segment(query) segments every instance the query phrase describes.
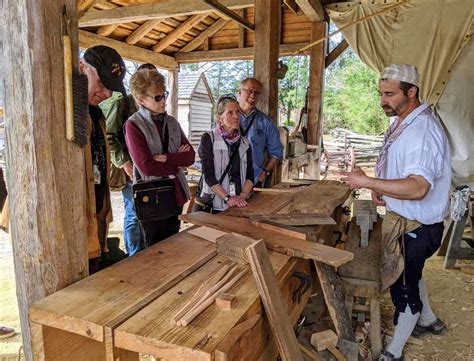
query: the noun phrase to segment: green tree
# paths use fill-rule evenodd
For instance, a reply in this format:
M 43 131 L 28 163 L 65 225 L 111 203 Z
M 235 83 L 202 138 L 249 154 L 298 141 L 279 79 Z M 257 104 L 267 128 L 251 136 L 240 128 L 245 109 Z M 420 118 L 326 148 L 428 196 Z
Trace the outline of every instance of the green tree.
M 324 119 L 324 130 L 327 131 L 336 127 L 342 127 L 351 129 L 357 132 L 368 134 L 379 134 L 383 132 L 388 125 L 388 119 L 384 114 L 379 104 L 378 87 L 377 89 L 378 77 L 376 73 L 361 62 L 354 53 L 348 52 L 336 65 L 334 69 L 327 74 L 324 96 L 324 105 L 323 109 Z
M 284 79 L 279 80 L 279 117 L 285 125 L 294 125 L 295 121 L 293 117 L 295 111 L 299 111 L 304 107 L 306 92 L 308 85 L 309 71 L 308 56 L 291 56 L 280 59 L 289 67 Z

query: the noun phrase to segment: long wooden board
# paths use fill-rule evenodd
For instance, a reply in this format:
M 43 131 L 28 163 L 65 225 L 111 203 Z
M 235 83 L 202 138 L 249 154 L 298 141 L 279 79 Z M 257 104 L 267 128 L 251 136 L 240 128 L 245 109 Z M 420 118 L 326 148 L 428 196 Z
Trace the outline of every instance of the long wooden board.
M 300 350 L 298 342 L 288 315 L 286 306 L 284 304 L 282 294 L 277 282 L 264 241 L 258 241 L 246 248 L 245 252 L 249 261 L 267 316 L 281 356 L 284 361 L 303 361 L 303 356 Z
M 266 221 L 278 223 L 285 225 L 292 226 L 322 225 L 334 225 L 337 223 L 329 215 L 323 214 L 316 214 L 290 214 L 252 215 L 250 220 L 261 221 Z
M 109 325 L 117 325 L 130 316 L 145 304 L 150 302 L 217 255 L 215 245 L 199 238 L 185 233 L 179 233 L 156 245 L 78 282 L 43 299 L 30 307 L 30 320 L 40 324 L 71 332 L 100 342 L 104 342 L 104 326 Z
M 248 218 L 233 217 L 221 214 L 217 215 L 213 215 L 203 212 L 198 212 L 180 216 L 180 220 L 202 226 L 206 226 L 227 232 L 233 232 L 241 234 L 254 239 L 263 239 L 268 249 L 291 256 L 314 260 L 337 267 L 352 260 L 353 254 L 349 252 L 330 247 L 314 242 L 306 241 L 265 229 L 258 228 L 252 225 Z

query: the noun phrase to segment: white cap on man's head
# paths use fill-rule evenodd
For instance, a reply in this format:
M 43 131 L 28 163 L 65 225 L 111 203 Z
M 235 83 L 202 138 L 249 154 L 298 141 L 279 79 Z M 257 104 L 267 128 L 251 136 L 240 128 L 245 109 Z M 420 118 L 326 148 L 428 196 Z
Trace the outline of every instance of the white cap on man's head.
M 380 76 L 381 79 L 388 79 L 402 81 L 414 85 L 418 87 L 420 86 L 420 82 L 418 70 L 415 66 L 404 64 L 391 64 L 383 70 Z

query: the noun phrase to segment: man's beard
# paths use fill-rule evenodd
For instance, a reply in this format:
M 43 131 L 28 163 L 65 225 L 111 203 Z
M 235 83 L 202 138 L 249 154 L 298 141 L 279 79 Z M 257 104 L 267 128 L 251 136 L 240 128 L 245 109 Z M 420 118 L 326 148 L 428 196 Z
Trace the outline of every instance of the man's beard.
M 389 109 L 387 110 L 383 109 L 385 113 L 385 115 L 390 116 L 388 117 L 398 116 L 400 115 L 400 111 L 403 106 L 408 103 L 408 97 L 404 97 L 400 102 L 400 103 L 393 108 L 389 106 Z

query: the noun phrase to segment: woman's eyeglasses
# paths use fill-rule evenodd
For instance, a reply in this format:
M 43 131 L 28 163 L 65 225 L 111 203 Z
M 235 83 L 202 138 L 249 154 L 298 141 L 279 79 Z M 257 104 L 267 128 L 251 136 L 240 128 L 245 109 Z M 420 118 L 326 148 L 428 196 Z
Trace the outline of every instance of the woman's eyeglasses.
M 217 103 L 221 103 L 222 101 L 231 100 L 233 101 L 237 101 L 237 99 L 235 95 L 231 93 L 223 95 L 218 98 Z
M 162 101 L 163 99 L 166 100 L 169 94 L 169 93 L 170 92 L 166 91 L 162 94 L 164 95 L 159 95 L 153 96 L 147 95 L 147 96 L 152 98 L 158 103 Z

